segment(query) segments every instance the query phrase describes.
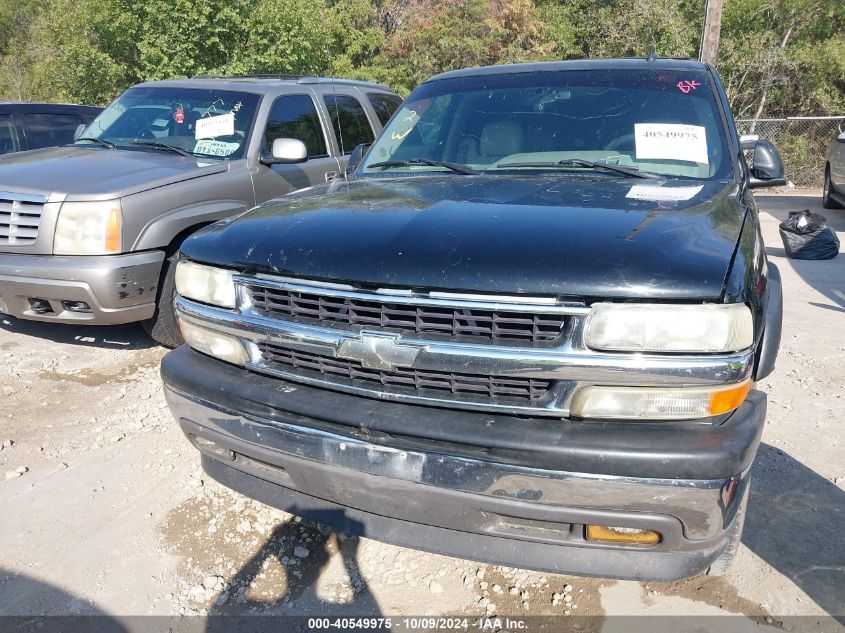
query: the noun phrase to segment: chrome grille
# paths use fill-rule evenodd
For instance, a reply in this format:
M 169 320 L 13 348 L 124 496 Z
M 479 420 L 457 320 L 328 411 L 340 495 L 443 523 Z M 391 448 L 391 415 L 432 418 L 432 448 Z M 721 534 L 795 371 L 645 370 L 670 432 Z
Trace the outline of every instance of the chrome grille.
M 383 300 L 369 300 L 256 285 L 247 285 L 254 311 L 265 316 L 352 330 L 377 329 L 432 339 L 450 339 L 504 345 L 529 346 L 548 346 L 557 341 L 563 334 L 569 315 L 553 314 L 501 310 L 493 308 L 467 308 L 455 306 L 438 306 L 391 302 L 388 296 Z
M 452 398 L 496 405 L 535 406 L 550 388 L 551 381 L 535 378 L 504 377 L 407 368 L 398 368 L 388 371 L 365 368 L 358 362 L 292 349 L 269 343 L 258 343 L 258 349 L 267 368 L 289 374 L 321 379 L 330 383 L 361 387 L 387 393 L 424 396 L 428 393 L 440 398 L 447 394 Z
M 43 209 L 46 198 L 10 193 L 0 192 L 0 246 L 20 246 L 31 245 L 36 242 Z

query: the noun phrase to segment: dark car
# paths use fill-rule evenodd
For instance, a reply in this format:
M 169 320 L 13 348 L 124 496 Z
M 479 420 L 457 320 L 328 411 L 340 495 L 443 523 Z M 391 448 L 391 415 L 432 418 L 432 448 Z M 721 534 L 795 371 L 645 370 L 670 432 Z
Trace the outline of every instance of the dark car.
M 771 143 L 755 141 L 752 167 L 746 164 L 723 87 L 714 69 L 691 60 L 583 60 L 579 61 L 477 68 L 437 75 L 413 91 L 348 179 L 302 192 L 207 228 L 184 242 L 176 275 L 176 309 L 187 344 L 164 358 L 162 373 L 171 410 L 201 455 L 206 473 L 228 486 L 293 513 L 397 544 L 511 566 L 597 576 L 663 580 L 724 571 L 739 543 L 753 462 L 764 423 L 767 397 L 753 386 L 773 369 L 781 331 L 781 287 L 777 269 L 767 262 L 752 188 L 784 184 L 783 163 Z
M 61 145 L 73 142 L 75 134 L 80 125 L 88 125 L 103 109 L 99 107 L 82 105 L 11 102 L 0 102 L 0 154 L 7 154 L 15 152 Z

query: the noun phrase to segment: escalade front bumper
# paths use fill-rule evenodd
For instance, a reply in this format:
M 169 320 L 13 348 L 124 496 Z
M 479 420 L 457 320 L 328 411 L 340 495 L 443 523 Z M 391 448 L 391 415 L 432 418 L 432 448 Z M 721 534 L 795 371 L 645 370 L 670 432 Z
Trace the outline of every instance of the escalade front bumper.
M 145 252 L 108 256 L 49 256 L 0 253 L 0 312 L 23 319 L 63 323 L 92 324 L 118 324 L 143 320 L 153 316 L 161 267 L 164 257 L 164 251 L 145 251 Z
M 165 356 L 161 367 L 169 406 L 189 439 L 201 450 L 204 470 L 223 484 L 286 511 L 350 532 L 405 546 L 482 561 L 561 573 L 635 579 L 670 580 L 702 573 L 719 556 L 748 482 L 748 471 L 758 445 L 765 415 L 765 395 L 755 391 L 735 413 L 719 424 L 592 422 L 534 420 L 387 402 L 315 388 L 264 376 L 223 363 L 183 347 Z M 595 542 L 585 539 L 586 524 L 655 530 L 663 536 L 659 544 L 646 546 Z M 455 442 L 460 436 L 476 438 L 471 442 Z

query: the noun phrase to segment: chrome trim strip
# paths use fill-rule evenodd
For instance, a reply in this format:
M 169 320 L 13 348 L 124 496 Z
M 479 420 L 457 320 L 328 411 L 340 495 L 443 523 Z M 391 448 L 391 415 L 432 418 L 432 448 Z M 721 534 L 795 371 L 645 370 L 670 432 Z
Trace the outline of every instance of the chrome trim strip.
M 226 410 L 166 386 L 165 395 L 173 415 L 211 429 L 231 424 L 262 427 L 276 439 L 275 445 L 289 447 L 285 454 L 337 467 L 425 485 L 482 495 L 527 500 L 540 504 L 571 506 L 596 509 L 667 514 L 680 519 L 687 538 L 702 539 L 718 536 L 734 508 L 723 508 L 722 489 L 729 480 L 648 479 L 536 469 L 453 455 L 398 448 L 363 439 L 283 422 L 247 417 L 235 411 Z M 748 470 L 738 477 L 744 485 Z
M 432 292 L 427 295 L 407 294 L 408 290 L 378 289 L 372 292 L 357 290 L 349 285 L 280 278 L 269 278 L 265 276 L 251 276 L 235 275 L 234 280 L 237 285 L 253 285 L 295 292 L 299 292 L 382 303 L 388 301 L 402 304 L 463 309 L 491 310 L 513 312 L 530 312 L 542 314 L 571 315 L 588 315 L 591 308 L 584 306 L 559 304 L 541 297 L 499 296 L 469 295 Z
M 753 364 L 753 352 L 748 350 L 736 354 L 701 356 L 669 355 L 652 355 L 633 353 L 612 353 L 578 350 L 567 344 L 558 348 L 519 348 L 480 344 L 469 344 L 417 339 L 404 336 L 399 338 L 403 345 L 416 345 L 421 348 L 412 367 L 422 369 L 502 376 L 534 377 L 552 380 L 579 381 L 599 385 L 636 386 L 722 386 L 743 381 L 750 376 Z M 294 322 L 247 313 L 241 314 L 191 301 L 178 295 L 175 308 L 180 317 L 194 320 L 199 325 L 211 325 L 222 331 L 253 342 L 272 342 L 334 357 L 342 341 L 359 337 L 357 332 Z
M 4 191 L 0 191 L 0 200 L 12 200 L 37 204 L 46 204 L 48 201 L 48 197 L 43 195 L 29 194 Z

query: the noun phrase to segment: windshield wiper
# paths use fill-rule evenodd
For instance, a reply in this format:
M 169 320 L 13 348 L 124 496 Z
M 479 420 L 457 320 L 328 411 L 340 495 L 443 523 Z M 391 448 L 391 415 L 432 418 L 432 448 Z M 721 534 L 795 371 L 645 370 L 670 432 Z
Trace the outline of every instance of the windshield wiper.
M 180 148 L 158 141 L 135 141 L 130 143 L 132 145 L 149 147 L 171 151 L 186 157 L 192 156 L 192 154 Z
M 115 149 L 116 145 L 115 144 L 96 137 L 81 137 L 75 140 L 74 143 L 81 141 L 90 141 L 95 142 L 109 149 Z
M 652 179 L 657 179 L 662 177 L 657 174 L 649 172 L 641 171 L 636 167 L 629 167 L 591 161 L 583 159 L 563 159 L 563 160 L 552 162 L 520 162 L 499 164 L 497 168 L 506 168 L 535 167 L 539 168 L 544 167 L 581 167 L 595 169 L 602 169 L 625 175 L 629 177 Z
M 462 164 L 423 158 L 414 158 L 407 160 L 391 160 L 374 163 L 367 166 L 367 168 L 417 166 L 415 165 L 432 166 L 439 166 L 450 170 L 455 173 L 466 175 L 478 175 L 484 173 Z

